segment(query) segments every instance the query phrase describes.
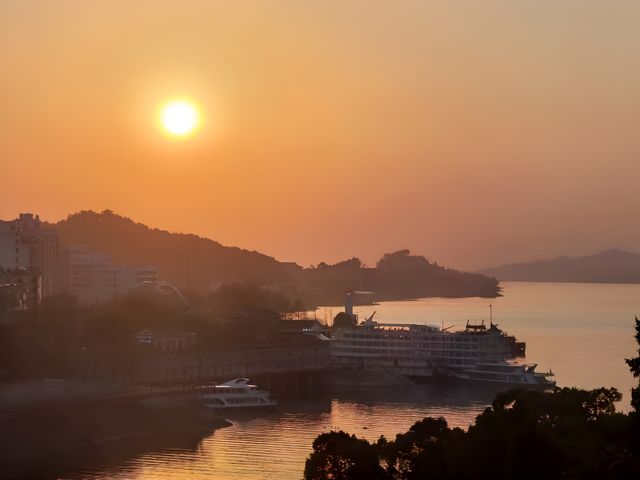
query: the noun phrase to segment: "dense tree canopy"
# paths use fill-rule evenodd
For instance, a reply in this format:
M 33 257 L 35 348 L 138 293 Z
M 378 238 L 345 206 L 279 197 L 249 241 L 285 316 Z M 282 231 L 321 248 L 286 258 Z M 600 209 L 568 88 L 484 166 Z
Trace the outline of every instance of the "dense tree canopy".
M 345 312 L 340 312 L 334 317 L 332 326 L 334 329 L 349 328 L 355 326 L 356 322 L 355 318 Z
M 426 418 L 413 425 L 408 432 L 397 435 L 395 441 L 388 441 L 383 437 L 373 444 L 343 432 L 333 432 L 321 435 L 313 445 L 313 452 L 306 462 L 305 480 L 334 479 L 351 480 L 373 478 L 389 480 L 448 479 L 563 479 L 640 478 L 640 458 L 632 440 L 640 433 L 632 416 L 616 413 L 614 404 L 622 397 L 616 390 L 603 388 L 588 391 L 565 387 L 552 393 L 529 391 L 511 391 L 498 395 L 492 405 L 481 414 L 467 432 L 456 428 L 450 429 L 443 418 Z
M 638 356 L 631 359 L 626 359 L 626 363 L 627 363 L 631 371 L 636 378 L 640 377 L 640 348 L 638 350 Z M 636 412 L 640 413 L 640 385 L 632 390 L 632 405 L 636 411 Z M 635 337 L 637 342 L 640 347 L 640 322 L 636 316 L 635 321 L 635 331 L 636 329 Z

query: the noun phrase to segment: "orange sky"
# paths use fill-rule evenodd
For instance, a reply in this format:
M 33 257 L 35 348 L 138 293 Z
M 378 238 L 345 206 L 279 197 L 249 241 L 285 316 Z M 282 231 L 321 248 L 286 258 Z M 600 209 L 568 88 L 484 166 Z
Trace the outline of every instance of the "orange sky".
M 449 266 L 471 269 L 507 262 L 616 247 L 640 251 L 640 1 L 452 1 L 444 2 L 306 1 L 221 2 L 203 1 L 14 1 L 0 2 L 0 219 L 28 210 L 54 221 L 80 209 L 110 209 L 158 228 L 195 233 L 306 265 L 357 256 L 372 264 L 383 252 L 407 247 Z M 157 108 L 169 98 L 187 95 L 200 103 L 203 123 L 198 135 L 184 142 L 166 137 L 156 129 Z

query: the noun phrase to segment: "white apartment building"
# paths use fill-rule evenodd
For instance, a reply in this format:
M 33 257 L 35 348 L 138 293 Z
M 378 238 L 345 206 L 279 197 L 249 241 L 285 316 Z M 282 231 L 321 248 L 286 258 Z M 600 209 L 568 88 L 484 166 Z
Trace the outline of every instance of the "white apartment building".
M 110 300 L 116 296 L 125 294 L 145 282 L 157 283 L 158 279 L 157 268 L 147 266 L 127 266 L 113 265 L 112 256 L 104 254 L 91 252 L 85 248 L 80 246 L 67 248 L 63 255 L 63 260 L 66 272 L 66 291 L 70 294 L 76 296 L 80 304 L 87 305 L 95 304 Z

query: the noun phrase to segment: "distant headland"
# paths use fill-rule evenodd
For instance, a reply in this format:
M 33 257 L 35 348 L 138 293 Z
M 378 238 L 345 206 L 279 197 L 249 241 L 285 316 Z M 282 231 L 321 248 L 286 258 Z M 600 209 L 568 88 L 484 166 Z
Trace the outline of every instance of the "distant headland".
M 610 249 L 592 255 L 576 257 L 569 257 L 563 256 L 558 258 L 511 264 L 479 270 L 477 273 L 490 276 L 502 281 L 562 282 L 589 283 L 640 283 L 640 254 L 614 249 Z

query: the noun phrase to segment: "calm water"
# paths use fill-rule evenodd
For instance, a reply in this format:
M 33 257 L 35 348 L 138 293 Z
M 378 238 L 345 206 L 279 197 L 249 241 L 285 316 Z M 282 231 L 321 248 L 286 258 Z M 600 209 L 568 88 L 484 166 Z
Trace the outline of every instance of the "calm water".
M 491 402 L 492 393 L 461 389 L 421 386 L 388 390 L 336 391 L 322 398 L 283 402 L 279 413 L 257 418 L 232 419 L 234 426 L 218 430 L 202 441 L 196 450 L 166 450 L 145 455 L 118 465 L 107 465 L 73 476 L 73 478 L 204 479 L 227 480 L 300 479 L 313 439 L 321 432 L 339 428 L 371 440 L 383 435 L 391 438 L 425 416 L 445 416 L 451 425 L 465 427 Z M 496 299 L 431 299 L 402 302 L 388 302 L 372 307 L 361 307 L 355 310 L 361 315 L 369 315 L 375 310 L 378 321 L 439 324 L 463 326 L 467 319 L 489 319 L 489 304 L 493 304 L 493 319 L 503 328 L 527 343 L 527 361 L 539 363 L 539 369 L 554 371 L 559 385 L 583 387 L 616 386 L 624 395 L 621 410 L 628 409 L 629 391 L 634 381 L 623 360 L 637 350 L 633 337 L 634 315 L 640 314 L 640 285 L 505 283 L 504 297 Z

